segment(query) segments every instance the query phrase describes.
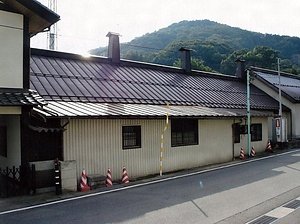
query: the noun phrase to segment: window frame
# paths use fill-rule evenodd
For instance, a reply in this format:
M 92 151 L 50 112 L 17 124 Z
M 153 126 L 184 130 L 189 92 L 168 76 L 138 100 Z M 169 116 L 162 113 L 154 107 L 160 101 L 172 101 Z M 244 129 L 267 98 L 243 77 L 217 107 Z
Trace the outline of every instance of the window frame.
M 141 125 L 126 125 L 122 126 L 122 149 L 124 150 L 141 148 L 142 147 L 141 134 Z M 134 144 L 130 144 L 130 142 L 134 142 Z
M 199 145 L 199 124 L 198 119 L 172 119 L 171 122 L 171 147 L 178 147 L 195 145 Z

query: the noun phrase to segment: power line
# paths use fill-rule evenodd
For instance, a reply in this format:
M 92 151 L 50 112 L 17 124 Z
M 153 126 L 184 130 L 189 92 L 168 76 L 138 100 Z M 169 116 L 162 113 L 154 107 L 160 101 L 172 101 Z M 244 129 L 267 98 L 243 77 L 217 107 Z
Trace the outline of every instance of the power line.
M 120 43 L 120 45 L 130 46 L 133 47 L 146 49 L 162 51 L 171 52 L 173 52 L 177 53 L 178 51 L 164 49 L 160 48 L 156 48 L 145 46 L 137 45 L 126 43 Z M 57 37 L 70 38 L 82 40 L 94 41 L 95 41 L 95 42 L 100 40 L 97 39 L 89 38 L 74 36 L 58 34 L 56 34 Z
M 125 45 L 139 48 L 142 48 L 154 50 L 164 51 L 171 52 L 179 52 L 177 51 L 169 50 L 158 48 L 149 47 L 137 45 L 125 43 L 121 43 L 121 45 Z

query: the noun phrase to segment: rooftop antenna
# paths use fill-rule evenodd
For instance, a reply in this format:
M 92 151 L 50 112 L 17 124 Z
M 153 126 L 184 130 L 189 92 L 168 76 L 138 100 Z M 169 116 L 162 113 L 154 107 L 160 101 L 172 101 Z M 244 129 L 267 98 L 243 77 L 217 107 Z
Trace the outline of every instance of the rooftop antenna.
M 55 22 L 50 28 L 50 30 L 48 31 L 47 40 L 48 44 L 48 49 L 53 50 L 57 50 L 57 26 Z M 48 5 L 49 9 L 56 13 L 57 11 L 57 0 L 48 0 Z

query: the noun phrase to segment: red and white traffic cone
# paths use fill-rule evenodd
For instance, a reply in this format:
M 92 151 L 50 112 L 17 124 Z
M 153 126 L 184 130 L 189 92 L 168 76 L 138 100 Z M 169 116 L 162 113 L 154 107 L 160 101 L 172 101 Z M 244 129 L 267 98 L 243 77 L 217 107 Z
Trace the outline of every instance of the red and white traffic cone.
M 268 140 L 267 147 L 265 151 L 268 152 L 273 152 L 273 150 L 271 145 L 270 140 Z
M 129 180 L 127 172 L 125 166 L 123 166 L 123 171 L 122 180 L 122 184 L 124 184 L 129 183 Z
M 252 156 L 250 157 L 255 157 L 256 155 L 255 151 L 254 146 L 252 146 L 250 155 Z
M 82 174 L 81 180 L 80 183 L 80 190 L 83 191 L 89 191 L 90 189 L 90 188 L 87 183 L 87 179 L 85 169 L 83 169 Z
M 112 182 L 111 170 L 109 168 L 107 172 L 106 182 L 106 186 L 109 187 L 113 185 Z
M 241 146 L 240 155 L 240 159 L 245 159 L 244 150 L 243 146 L 242 148 Z

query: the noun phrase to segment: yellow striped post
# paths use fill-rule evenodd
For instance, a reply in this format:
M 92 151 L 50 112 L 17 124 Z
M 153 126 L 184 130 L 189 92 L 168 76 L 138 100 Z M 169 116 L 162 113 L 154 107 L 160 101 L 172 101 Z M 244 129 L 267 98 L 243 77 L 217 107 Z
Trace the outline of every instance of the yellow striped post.
M 166 121 L 165 126 L 161 134 L 161 139 L 160 143 L 161 141 L 160 150 L 160 176 L 162 176 L 163 164 L 163 155 L 164 135 L 166 130 L 167 130 L 169 122 L 168 117 L 169 116 L 168 112 L 169 108 L 169 104 L 167 104 L 167 108 Z

